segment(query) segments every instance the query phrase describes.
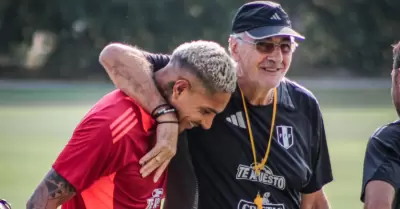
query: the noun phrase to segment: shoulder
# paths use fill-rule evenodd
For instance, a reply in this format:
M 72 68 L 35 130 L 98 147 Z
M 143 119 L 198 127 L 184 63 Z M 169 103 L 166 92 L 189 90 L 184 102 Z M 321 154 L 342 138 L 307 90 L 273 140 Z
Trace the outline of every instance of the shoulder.
M 154 122 L 150 115 L 133 100 L 126 95 L 120 90 L 114 90 L 104 96 L 95 104 L 93 106 L 78 125 L 77 130 L 91 130 L 96 128 L 107 129 L 111 131 L 120 127 L 129 127 L 130 124 L 139 124 L 142 130 L 146 132 L 153 126 Z M 92 130 L 95 132 L 98 130 Z
M 395 138 L 399 138 L 400 136 L 400 120 L 393 122 L 382 126 L 375 130 L 372 136 L 377 137 L 393 136 Z
M 318 101 L 316 97 L 310 90 L 296 82 L 287 78 L 286 78 L 281 82 L 280 86 L 280 90 L 283 95 L 287 95 L 290 99 L 294 106 L 298 111 L 302 112 L 307 115 L 311 115 L 313 118 L 320 115 L 321 114 L 320 110 L 320 106 Z
M 362 187 L 361 200 L 364 200 L 364 197 L 366 186 L 370 180 L 381 180 L 391 184 L 395 187 L 399 187 L 400 183 L 398 180 L 398 172 L 400 171 L 399 162 L 398 160 L 400 156 L 400 120 L 392 123 L 387 124 L 380 127 L 372 134 L 368 142 L 366 151 L 365 153 L 363 171 L 363 182 Z
M 374 131 L 369 140 L 368 145 L 370 146 L 378 143 L 386 147 L 389 147 L 396 150 L 400 155 L 400 120 L 399 120 L 392 123 L 387 124 L 380 127 Z
M 317 99 L 313 93 L 308 89 L 302 85 L 294 81 L 287 78 L 285 78 L 282 82 L 287 88 L 289 92 L 295 101 L 299 102 L 305 99 L 309 101 L 314 103 L 318 103 Z

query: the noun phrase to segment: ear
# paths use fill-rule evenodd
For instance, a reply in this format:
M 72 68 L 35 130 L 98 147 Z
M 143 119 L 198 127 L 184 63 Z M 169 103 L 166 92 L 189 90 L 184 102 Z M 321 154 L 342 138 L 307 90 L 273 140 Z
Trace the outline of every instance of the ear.
M 233 59 L 237 62 L 239 61 L 238 52 L 238 42 L 235 38 L 231 37 L 229 39 L 229 50 L 231 54 Z
M 293 54 L 296 50 L 298 46 L 297 44 L 294 44 L 292 51 Z
M 178 100 L 182 96 L 187 95 L 191 88 L 191 85 L 189 81 L 184 79 L 178 79 L 175 83 L 172 90 L 172 97 L 174 100 Z

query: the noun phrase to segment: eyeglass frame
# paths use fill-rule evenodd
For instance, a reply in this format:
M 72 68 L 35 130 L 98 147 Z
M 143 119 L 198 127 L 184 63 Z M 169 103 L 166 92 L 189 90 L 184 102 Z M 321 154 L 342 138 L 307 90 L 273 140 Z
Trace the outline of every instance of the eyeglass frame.
M 268 43 L 268 44 L 272 44 L 274 45 L 274 49 L 278 46 L 281 51 L 281 52 L 285 54 L 290 52 L 283 52 L 281 46 L 284 43 L 288 43 L 286 42 L 275 43 L 273 42 L 268 42 L 264 40 L 256 40 L 252 41 L 246 40 L 241 36 L 243 34 L 233 34 L 230 36 L 239 40 L 252 45 L 255 46 L 256 50 L 260 53 L 265 54 L 271 53 L 274 51 L 268 52 L 263 52 L 257 49 L 257 44 L 261 42 Z M 289 43 L 291 53 L 292 51 L 293 53 L 298 46 L 298 45 L 296 42 L 291 39 L 292 40 L 288 41 Z

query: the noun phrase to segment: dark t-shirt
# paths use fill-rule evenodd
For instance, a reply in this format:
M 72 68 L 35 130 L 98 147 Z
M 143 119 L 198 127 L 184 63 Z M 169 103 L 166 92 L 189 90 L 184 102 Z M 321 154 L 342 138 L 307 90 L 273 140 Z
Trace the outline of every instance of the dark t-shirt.
M 224 111 L 216 116 L 212 128 L 206 131 L 199 127 L 187 132 L 189 150 L 197 179 L 199 196 L 199 208 L 203 209 L 214 208 L 225 209 L 240 208 L 256 208 L 253 201 L 259 191 L 263 199 L 263 207 L 274 209 L 293 209 L 300 208 L 301 193 L 312 193 L 317 191 L 333 179 L 327 146 L 323 121 L 317 100 L 308 90 L 285 78 L 278 88 L 278 110 L 269 159 L 258 178 L 252 169 L 253 157 L 240 92 L 236 91 L 232 96 L 230 101 Z M 247 103 L 254 138 L 258 162 L 264 156 L 267 146 L 272 113 L 272 105 L 264 106 L 253 106 Z M 150 61 L 160 66 L 153 56 Z M 167 203 L 172 200 L 168 196 Z
M 365 190 L 367 183 L 373 180 L 379 180 L 384 181 L 390 184 L 395 188 L 396 192 L 396 197 L 394 201 L 393 209 L 400 209 L 400 121 L 397 121 L 381 127 L 370 137 L 370 138 L 368 143 L 364 161 L 363 180 L 362 184 L 361 199 L 364 203 Z

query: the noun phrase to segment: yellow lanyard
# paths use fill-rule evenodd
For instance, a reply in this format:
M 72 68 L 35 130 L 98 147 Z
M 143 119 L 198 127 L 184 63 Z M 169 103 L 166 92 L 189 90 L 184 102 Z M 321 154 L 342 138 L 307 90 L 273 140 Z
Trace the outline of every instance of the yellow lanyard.
M 247 107 L 246 103 L 245 98 L 241 89 L 240 89 L 242 100 L 243 106 L 245 113 L 247 124 L 252 150 L 254 161 L 254 171 L 255 171 L 257 175 L 259 175 L 262 168 L 264 168 L 268 158 L 270 151 L 272 139 L 273 131 L 274 129 L 277 110 L 277 89 L 275 88 L 272 90 L 274 91 L 273 100 L 273 109 L 271 125 L 270 130 L 269 139 L 267 149 L 265 155 L 260 164 L 257 161 L 256 157 L 256 153 L 253 134 L 252 131 Z M 262 209 L 262 199 L 259 192 L 254 200 L 255 205 L 256 204 L 258 209 Z

